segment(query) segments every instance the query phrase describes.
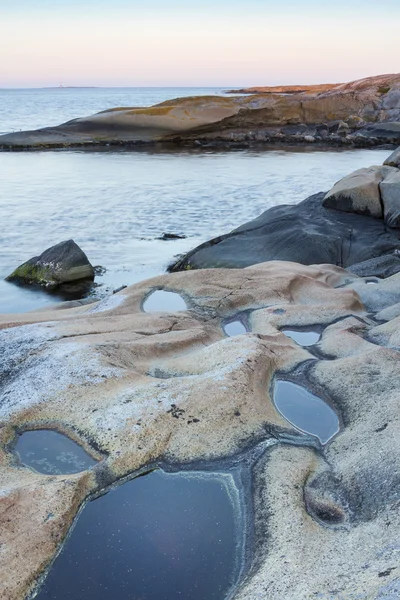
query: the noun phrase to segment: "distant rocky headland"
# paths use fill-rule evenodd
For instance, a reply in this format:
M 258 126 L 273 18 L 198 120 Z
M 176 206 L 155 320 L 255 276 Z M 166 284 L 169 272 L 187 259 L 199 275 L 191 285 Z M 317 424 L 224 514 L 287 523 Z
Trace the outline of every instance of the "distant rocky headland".
M 252 88 L 236 92 L 251 94 L 243 96 L 208 96 L 180 98 L 146 108 L 124 107 L 112 108 L 90 116 L 75 119 L 55 127 L 47 127 L 32 131 L 15 132 L 0 136 L 0 150 L 15 150 L 75 147 L 153 145 L 157 144 L 232 148 L 281 144 L 301 145 L 306 144 L 353 147 L 369 147 L 394 144 L 398 145 L 400 141 L 400 73 L 372 77 L 344 84 L 325 84 L 313 86 L 291 86 Z

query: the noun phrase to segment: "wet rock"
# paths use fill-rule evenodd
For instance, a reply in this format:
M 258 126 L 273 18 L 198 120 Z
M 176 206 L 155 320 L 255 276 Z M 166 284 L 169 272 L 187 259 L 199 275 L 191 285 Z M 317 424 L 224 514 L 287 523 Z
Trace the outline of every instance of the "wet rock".
M 85 280 L 93 281 L 95 272 L 86 255 L 72 239 L 60 243 L 44 251 L 40 256 L 34 257 L 21 265 L 5 279 L 8 281 L 14 281 L 29 285 L 38 285 L 50 288 L 53 288 L 63 284 Z
M 385 177 L 391 173 L 392 168 L 385 166 L 374 166 L 372 167 L 360 169 L 341 179 L 326 195 L 322 204 L 327 208 L 331 208 L 342 211 L 354 213 L 380 218 L 383 217 L 379 185 Z
M 178 239 L 184 239 L 187 237 L 184 235 L 172 233 L 164 233 L 157 239 L 161 240 L 166 241 Z

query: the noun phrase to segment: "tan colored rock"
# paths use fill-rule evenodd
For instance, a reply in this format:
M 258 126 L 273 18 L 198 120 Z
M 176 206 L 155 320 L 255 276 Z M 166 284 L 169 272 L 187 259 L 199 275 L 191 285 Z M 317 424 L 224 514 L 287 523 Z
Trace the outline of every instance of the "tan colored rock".
M 394 437 L 398 427 L 399 352 L 368 340 L 375 327 L 354 289 L 365 286 L 368 301 L 381 304 L 374 295 L 381 293 L 386 300 L 400 293 L 400 277 L 392 276 L 381 289 L 333 265 L 305 266 L 293 263 L 274 261 L 245 269 L 215 269 L 174 273 L 136 284 L 96 304 L 0 317 L 0 344 L 5 350 L 1 364 L 0 443 L 0 527 L 3 532 L 1 554 L 0 596 L 6 600 L 17 600 L 33 590 L 37 579 L 55 555 L 85 498 L 126 476 L 164 461 L 178 463 L 225 458 L 269 440 L 269 448 L 256 468 L 255 491 L 256 552 L 254 563 L 236 598 L 257 599 L 262 596 L 299 600 L 337 588 L 346 596 L 355 590 L 372 598 L 382 582 L 379 573 L 388 570 L 399 531 L 397 473 L 399 463 L 398 440 Z M 294 428 L 276 409 L 269 390 L 276 374 L 294 377 L 299 373 L 317 389 L 323 389 L 342 420 L 345 428 L 322 452 L 316 440 Z M 101 461 L 90 471 L 72 476 L 44 476 L 18 464 L 10 448 L 17 431 L 50 427 L 66 433 Z M 188 311 L 144 313 L 141 308 L 146 297 L 157 288 L 180 293 L 188 303 Z M 290 326 L 299 327 L 315 324 L 324 329 L 318 348 L 319 358 L 287 337 L 280 329 Z M 250 310 L 251 333 L 229 338 L 223 332 L 223 321 Z M 282 442 L 310 447 L 279 446 Z M 395 577 L 395 572 L 384 579 L 390 583 Z
M 393 171 L 392 167 L 382 166 L 371 166 L 373 167 L 359 169 L 337 182 L 334 186 L 325 196 L 323 204 L 327 208 L 331 208 L 342 211 L 372 216 L 376 218 L 382 218 L 383 214 L 379 184 Z

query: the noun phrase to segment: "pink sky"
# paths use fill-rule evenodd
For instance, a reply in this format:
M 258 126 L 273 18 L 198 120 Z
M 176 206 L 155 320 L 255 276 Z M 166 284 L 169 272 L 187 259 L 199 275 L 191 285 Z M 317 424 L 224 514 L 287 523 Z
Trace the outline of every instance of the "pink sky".
M 368 11 L 368 0 L 364 2 L 365 11 L 331 12 L 325 8 L 313 11 L 310 2 L 307 10 L 300 10 L 289 0 L 284 9 L 266 10 L 268 3 L 253 2 L 253 7 L 233 2 L 230 10 L 216 10 L 205 0 L 202 9 L 184 10 L 170 9 L 148 10 L 140 3 L 130 2 L 123 12 L 121 2 L 116 11 L 84 7 L 85 0 L 80 5 L 71 0 L 69 6 L 75 9 L 66 11 L 51 9 L 34 10 L 35 1 L 24 11 L 2 10 L 0 22 L 0 87 L 27 87 L 52 85 L 137 86 L 227 86 L 289 83 L 341 82 L 376 74 L 399 72 L 399 40 L 398 33 L 400 10 L 392 3 L 392 18 L 387 10 Z

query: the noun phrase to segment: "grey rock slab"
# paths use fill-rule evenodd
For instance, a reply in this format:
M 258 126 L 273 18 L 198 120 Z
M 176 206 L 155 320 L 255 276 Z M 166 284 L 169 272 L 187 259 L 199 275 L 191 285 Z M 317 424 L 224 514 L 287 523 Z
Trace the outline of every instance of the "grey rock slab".
M 382 218 L 383 214 L 379 186 L 381 182 L 390 172 L 392 168 L 387 166 L 371 166 L 373 167 L 359 169 L 340 180 L 334 186 L 326 195 L 324 199 L 323 205 L 328 208 L 370 216 L 378 218 Z
M 383 204 L 384 220 L 387 225 L 394 228 L 400 228 L 400 169 L 393 169 L 383 180 L 380 184 L 380 191 Z
M 283 205 L 271 208 L 263 213 L 257 218 L 244 224 L 231 232 L 206 242 L 194 249 L 170 266 L 170 271 L 176 271 L 189 269 L 225 267 L 232 268 L 240 268 L 271 260 L 292 261 L 307 265 L 328 263 L 345 267 L 400 250 L 399 232 L 386 227 L 382 220 L 360 215 L 325 208 L 322 204 L 325 194 L 321 193 L 312 196 L 297 205 Z
M 395 143 L 400 143 L 400 121 L 393 121 L 381 123 L 370 123 L 365 127 L 361 128 L 358 132 L 369 138 L 377 138 L 380 142 Z M 387 111 L 390 113 L 393 111 Z
M 386 278 L 400 272 L 400 253 L 394 253 L 374 258 L 358 263 L 354 264 L 347 268 L 348 271 L 360 277 L 373 277 Z

